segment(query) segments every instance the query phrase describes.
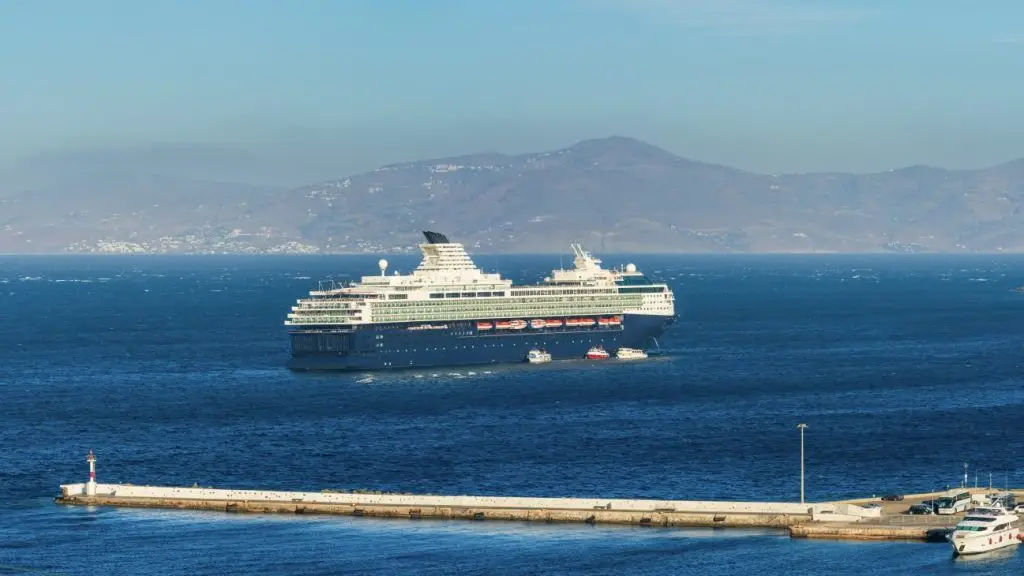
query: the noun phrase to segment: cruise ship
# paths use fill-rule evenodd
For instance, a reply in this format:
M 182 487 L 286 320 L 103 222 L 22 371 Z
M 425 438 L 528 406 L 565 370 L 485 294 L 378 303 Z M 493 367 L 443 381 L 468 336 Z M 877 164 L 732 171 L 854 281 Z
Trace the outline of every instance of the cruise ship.
M 442 233 L 426 231 L 421 264 L 409 274 L 387 274 L 387 260 L 379 260 L 379 272 L 343 286 L 328 280 L 293 305 L 285 323 L 290 334 L 291 358 L 287 366 L 294 370 L 350 370 L 363 371 L 526 362 L 531 350 L 544 350 L 553 360 L 586 359 L 593 348 L 614 352 L 620 348 L 640 350 L 650 347 L 675 319 L 674 294 L 666 284 L 650 282 L 633 264 L 617 269 L 607 269 L 578 243 L 570 244 L 575 256 L 573 269 L 556 269 L 538 285 L 517 285 L 495 273 L 485 273 L 475 265 L 461 243 L 450 242 Z

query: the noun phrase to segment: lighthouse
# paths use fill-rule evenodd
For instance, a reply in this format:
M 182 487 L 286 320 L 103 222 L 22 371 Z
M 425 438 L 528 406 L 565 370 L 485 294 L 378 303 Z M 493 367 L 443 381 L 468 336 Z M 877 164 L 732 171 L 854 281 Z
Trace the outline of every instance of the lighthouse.
M 95 464 L 96 458 L 91 448 L 86 459 L 89 464 L 89 479 L 85 487 L 87 497 L 88 496 L 96 496 Z

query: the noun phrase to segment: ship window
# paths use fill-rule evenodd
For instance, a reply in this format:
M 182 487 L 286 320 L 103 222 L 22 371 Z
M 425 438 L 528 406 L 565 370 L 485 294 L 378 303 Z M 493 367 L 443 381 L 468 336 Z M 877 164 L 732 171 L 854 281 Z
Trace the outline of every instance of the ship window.
M 457 298 L 461 295 L 458 293 L 446 293 L 445 296 L 447 298 Z
M 462 293 L 461 296 L 466 298 L 471 297 L 475 297 L 476 295 L 476 293 L 468 292 L 464 292 L 466 293 Z
M 444 294 L 442 293 L 431 293 L 429 297 L 431 298 L 435 298 L 435 299 L 444 297 Z

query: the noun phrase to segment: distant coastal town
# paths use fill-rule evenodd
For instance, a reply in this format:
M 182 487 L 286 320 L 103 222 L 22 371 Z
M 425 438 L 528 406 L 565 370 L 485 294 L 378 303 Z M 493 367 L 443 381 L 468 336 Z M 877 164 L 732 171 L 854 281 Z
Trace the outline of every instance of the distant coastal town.
M 131 240 L 121 240 L 112 238 L 75 242 L 66 246 L 64 251 L 71 253 L 94 254 L 278 254 L 389 253 L 409 251 L 412 247 L 398 246 L 386 246 L 378 242 L 346 239 L 340 243 L 321 246 L 265 232 L 249 234 L 237 229 L 225 232 L 188 233 L 177 236 L 163 236 L 150 240 L 135 239 Z

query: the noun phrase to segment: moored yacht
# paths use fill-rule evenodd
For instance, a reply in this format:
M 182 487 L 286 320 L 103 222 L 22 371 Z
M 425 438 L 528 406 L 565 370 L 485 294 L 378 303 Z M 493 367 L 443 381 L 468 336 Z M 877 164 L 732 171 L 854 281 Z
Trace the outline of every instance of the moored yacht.
M 976 508 L 969 510 L 963 520 L 958 523 L 949 538 L 954 550 L 954 555 L 967 555 L 978 554 L 1019 544 L 1018 535 L 1020 530 L 1014 525 L 1019 517 L 999 506 Z

